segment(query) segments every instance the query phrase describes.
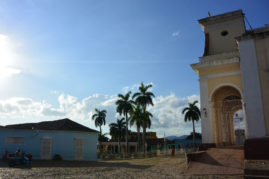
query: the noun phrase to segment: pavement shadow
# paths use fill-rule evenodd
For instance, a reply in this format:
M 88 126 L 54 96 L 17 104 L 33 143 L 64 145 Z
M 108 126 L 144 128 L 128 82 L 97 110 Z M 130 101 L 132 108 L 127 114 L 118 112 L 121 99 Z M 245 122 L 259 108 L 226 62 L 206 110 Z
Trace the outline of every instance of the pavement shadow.
M 100 161 L 96 162 L 86 161 L 45 161 L 39 160 L 41 161 L 32 161 L 31 166 L 31 168 L 68 168 L 87 167 L 99 167 L 118 168 L 125 168 L 142 169 L 146 169 L 152 166 L 150 165 L 138 165 L 132 164 L 128 162 L 110 162 L 112 161 L 106 162 Z M 2 161 L 0 163 L 0 168 L 7 168 L 9 167 L 7 163 Z M 18 165 L 12 168 L 14 168 L 28 169 L 30 168 L 23 165 Z
M 216 160 L 210 155 L 208 153 L 204 153 L 203 155 L 198 158 L 195 162 L 203 163 L 205 164 L 219 166 L 224 166 Z

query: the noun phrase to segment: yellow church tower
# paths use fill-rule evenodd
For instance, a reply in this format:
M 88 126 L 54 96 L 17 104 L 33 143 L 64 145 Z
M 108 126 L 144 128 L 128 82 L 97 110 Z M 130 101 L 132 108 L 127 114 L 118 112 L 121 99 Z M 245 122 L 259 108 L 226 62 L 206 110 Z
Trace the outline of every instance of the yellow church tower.
M 218 146 L 227 145 L 234 145 L 236 142 L 234 127 L 234 116 L 237 111 L 244 108 L 242 80 L 240 68 L 240 55 L 235 37 L 240 36 L 246 32 L 244 20 L 244 16 L 243 11 L 239 10 L 219 15 L 207 17 L 199 20 L 201 26 L 205 36 L 205 42 L 204 53 L 202 57 L 199 57 L 199 63 L 193 64 L 191 66 L 199 76 L 200 86 L 200 95 L 202 131 L 203 143 L 214 143 Z

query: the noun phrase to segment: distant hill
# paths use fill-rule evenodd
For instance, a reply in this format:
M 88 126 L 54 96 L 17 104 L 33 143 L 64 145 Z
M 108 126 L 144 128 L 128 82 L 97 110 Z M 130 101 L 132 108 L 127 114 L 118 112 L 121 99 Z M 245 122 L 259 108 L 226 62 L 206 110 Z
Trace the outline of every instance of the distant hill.
M 183 135 L 181 136 L 167 136 L 166 139 L 171 140 L 180 139 L 184 139 L 189 135 Z

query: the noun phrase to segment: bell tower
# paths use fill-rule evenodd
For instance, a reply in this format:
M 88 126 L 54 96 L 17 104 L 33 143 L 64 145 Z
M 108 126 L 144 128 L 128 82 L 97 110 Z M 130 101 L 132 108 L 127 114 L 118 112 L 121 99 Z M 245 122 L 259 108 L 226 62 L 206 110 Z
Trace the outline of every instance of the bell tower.
M 202 56 L 214 55 L 222 53 L 232 52 L 237 50 L 237 47 L 235 37 L 241 36 L 245 31 L 244 15 L 242 11 L 243 10 L 239 10 L 237 11 L 236 11 L 219 15 L 205 18 L 199 20 L 199 24 L 200 24 L 204 32 L 205 36 L 205 44 L 204 55 Z
M 218 146 L 227 145 L 233 145 L 236 143 L 236 139 L 234 125 L 233 116 L 237 110 L 243 110 L 242 89 L 242 83 L 240 67 L 239 52 L 235 37 L 241 36 L 245 31 L 244 15 L 241 9 L 236 11 L 230 12 L 214 16 L 210 16 L 199 20 L 198 21 L 201 26 L 205 36 L 205 42 L 204 53 L 202 57 L 199 57 L 199 63 L 190 65 L 199 76 L 200 88 L 201 120 L 202 136 L 203 143 L 214 143 Z

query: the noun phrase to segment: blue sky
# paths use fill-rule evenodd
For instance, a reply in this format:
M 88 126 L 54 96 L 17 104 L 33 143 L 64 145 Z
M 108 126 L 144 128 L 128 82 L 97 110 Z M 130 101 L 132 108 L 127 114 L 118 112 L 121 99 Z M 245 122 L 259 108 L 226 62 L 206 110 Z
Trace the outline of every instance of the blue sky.
M 0 125 L 23 122 L 29 122 L 58 119 L 64 117 L 68 117 L 87 126 L 94 128 L 93 123 L 89 119 L 95 107 L 108 108 L 108 123 L 114 121 L 116 116 L 113 104 L 118 93 L 122 93 L 128 89 L 136 90 L 137 84 L 142 82 L 153 83 L 153 91 L 156 95 L 156 106 L 152 109 L 155 115 L 152 130 L 157 130 L 160 136 L 165 130 L 169 134 L 182 134 L 191 132 L 191 125 L 176 121 L 183 120 L 179 110 L 192 100 L 199 99 L 199 87 L 198 78 L 189 65 L 198 61 L 198 57 L 202 55 L 204 44 L 204 36 L 197 20 L 208 16 L 208 10 L 212 16 L 234 10 L 242 9 L 253 28 L 260 27 L 268 23 L 269 11 L 269 1 L 262 0 L 253 1 L 249 0 L 219 1 L 170 0 L 166 1 L 162 0 L 88 0 L 82 1 L 60 0 L 56 1 L 50 0 L 11 0 L 7 1 L 0 1 L 0 48 L 0 71 L 0 110 L 1 116 Z M 170 125 L 175 128 L 170 130 Z

